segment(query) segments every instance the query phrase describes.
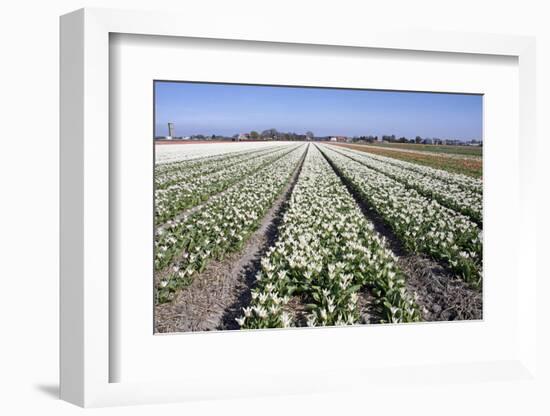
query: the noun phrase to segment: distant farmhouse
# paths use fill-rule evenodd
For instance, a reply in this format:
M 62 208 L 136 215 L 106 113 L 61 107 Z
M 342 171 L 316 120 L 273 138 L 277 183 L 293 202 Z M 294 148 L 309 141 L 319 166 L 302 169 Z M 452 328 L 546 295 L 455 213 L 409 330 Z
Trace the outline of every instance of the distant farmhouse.
M 343 136 L 334 136 L 330 138 L 331 143 L 332 142 L 347 142 L 347 137 Z

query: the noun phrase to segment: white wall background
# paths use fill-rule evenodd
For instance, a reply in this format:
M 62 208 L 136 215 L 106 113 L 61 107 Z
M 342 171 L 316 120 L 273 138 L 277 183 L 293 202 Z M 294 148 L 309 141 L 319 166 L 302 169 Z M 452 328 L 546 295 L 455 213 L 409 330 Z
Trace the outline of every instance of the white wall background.
M 103 7 L 174 10 L 189 13 L 189 19 L 203 19 L 206 25 L 215 25 L 218 20 L 230 19 L 240 26 L 259 25 L 270 20 L 281 21 L 281 31 L 288 25 L 298 25 L 306 30 L 308 25 L 324 25 L 329 30 L 337 30 L 338 25 L 381 25 L 428 28 L 443 30 L 536 35 L 538 44 L 538 152 L 540 173 L 536 179 L 541 190 L 539 236 L 539 266 L 543 268 L 547 250 L 548 220 L 541 217 L 550 210 L 548 199 L 550 175 L 548 166 L 542 167 L 550 152 L 550 32 L 545 1 L 482 1 L 477 0 L 449 1 L 313 1 L 282 0 L 266 2 L 238 0 L 227 1 L 127 0 L 49 1 L 21 0 L 2 3 L 0 11 L 0 75 L 0 109 L 1 125 L 0 178 L 2 186 L 0 241 L 1 277 L 0 310 L 2 337 L 0 343 L 0 413 L 8 415 L 29 414 L 77 414 L 83 410 L 57 400 L 58 366 L 58 64 L 58 16 L 81 7 Z M 549 311 L 544 301 L 550 285 L 544 282 L 539 288 L 539 367 L 548 384 L 535 390 L 528 383 L 519 386 L 505 382 L 474 386 L 464 384 L 433 386 L 433 393 L 428 397 L 412 389 L 371 397 L 368 391 L 359 397 L 341 393 L 325 396 L 259 398 L 254 400 L 241 400 L 93 410 L 94 414 L 111 415 L 163 413 L 170 414 L 327 414 L 405 413 L 461 415 L 468 414 L 548 414 L 550 406 L 546 397 L 549 390 Z

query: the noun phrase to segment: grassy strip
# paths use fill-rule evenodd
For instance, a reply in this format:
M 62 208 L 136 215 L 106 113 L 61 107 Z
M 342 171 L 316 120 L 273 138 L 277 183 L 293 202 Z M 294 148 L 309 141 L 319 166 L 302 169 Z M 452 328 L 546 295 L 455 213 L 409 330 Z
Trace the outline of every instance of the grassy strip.
M 478 157 L 482 157 L 483 148 L 476 146 L 466 146 L 444 145 L 414 144 L 400 143 L 369 143 L 369 146 L 376 146 L 382 148 L 397 149 L 401 149 L 443 154 L 454 155 L 458 155 Z

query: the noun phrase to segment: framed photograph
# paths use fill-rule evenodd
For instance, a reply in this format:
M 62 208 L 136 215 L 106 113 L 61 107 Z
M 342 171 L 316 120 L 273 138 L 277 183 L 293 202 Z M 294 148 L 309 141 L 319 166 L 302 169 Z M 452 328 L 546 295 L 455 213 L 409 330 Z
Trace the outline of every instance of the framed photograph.
M 483 229 L 482 94 L 410 92 L 319 87 L 277 86 L 175 81 L 154 81 L 155 123 L 154 168 L 155 244 L 154 261 L 155 333 L 244 329 L 262 329 L 467 320 L 482 320 L 482 235 Z M 396 128 L 398 135 L 383 133 Z M 179 125 L 183 135 L 175 134 Z
M 210 28 L 191 22 L 183 28 L 172 14 L 83 9 L 61 17 L 61 398 L 84 407 L 277 394 L 383 389 L 398 379 L 403 383 L 463 382 L 533 379 L 536 366 L 535 287 L 534 241 L 533 192 L 534 152 L 529 145 L 535 133 L 535 40 L 517 36 L 366 30 L 359 32 L 265 28 L 244 34 L 235 32 L 232 24 Z

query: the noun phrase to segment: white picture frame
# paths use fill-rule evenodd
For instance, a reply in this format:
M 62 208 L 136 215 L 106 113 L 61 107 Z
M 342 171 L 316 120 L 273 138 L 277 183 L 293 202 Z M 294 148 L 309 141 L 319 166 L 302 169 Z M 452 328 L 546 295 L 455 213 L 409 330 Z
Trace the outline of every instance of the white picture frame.
M 531 178 L 535 171 L 535 152 L 528 144 L 535 135 L 535 40 L 529 37 L 484 34 L 383 31 L 372 29 L 326 31 L 322 28 L 290 28 L 280 31 L 278 27 L 267 24 L 260 28 L 241 30 L 231 22 L 210 29 L 199 22 L 188 21 L 176 14 L 98 9 L 83 9 L 61 17 L 61 253 L 60 358 L 61 398 L 82 407 L 192 400 L 196 399 L 332 391 L 344 389 L 361 389 L 376 383 L 389 384 L 395 378 L 428 384 L 433 381 L 450 380 L 477 383 L 486 380 L 523 380 L 536 378 L 536 273 L 533 248 L 536 228 L 534 188 Z M 413 367 L 336 367 L 290 379 L 283 374 L 254 371 L 243 362 L 242 372 L 251 376 L 236 383 L 222 373 L 218 380 L 196 377 L 162 381 L 112 382 L 111 365 L 119 358 L 110 346 L 110 311 L 114 308 L 109 278 L 111 263 L 109 249 L 110 205 L 110 173 L 114 168 L 109 157 L 110 113 L 109 34 L 118 34 L 196 38 L 291 44 L 436 52 L 444 54 L 499 55 L 517 58 L 519 71 L 519 150 L 518 157 L 519 171 L 517 201 L 520 217 L 517 235 L 517 262 L 514 274 L 522 270 L 521 283 L 517 289 L 515 320 L 520 323 L 514 336 L 517 343 L 508 355 L 497 360 L 474 360 L 467 362 L 418 363 Z M 322 342 L 330 332 L 317 330 L 300 336 Z

